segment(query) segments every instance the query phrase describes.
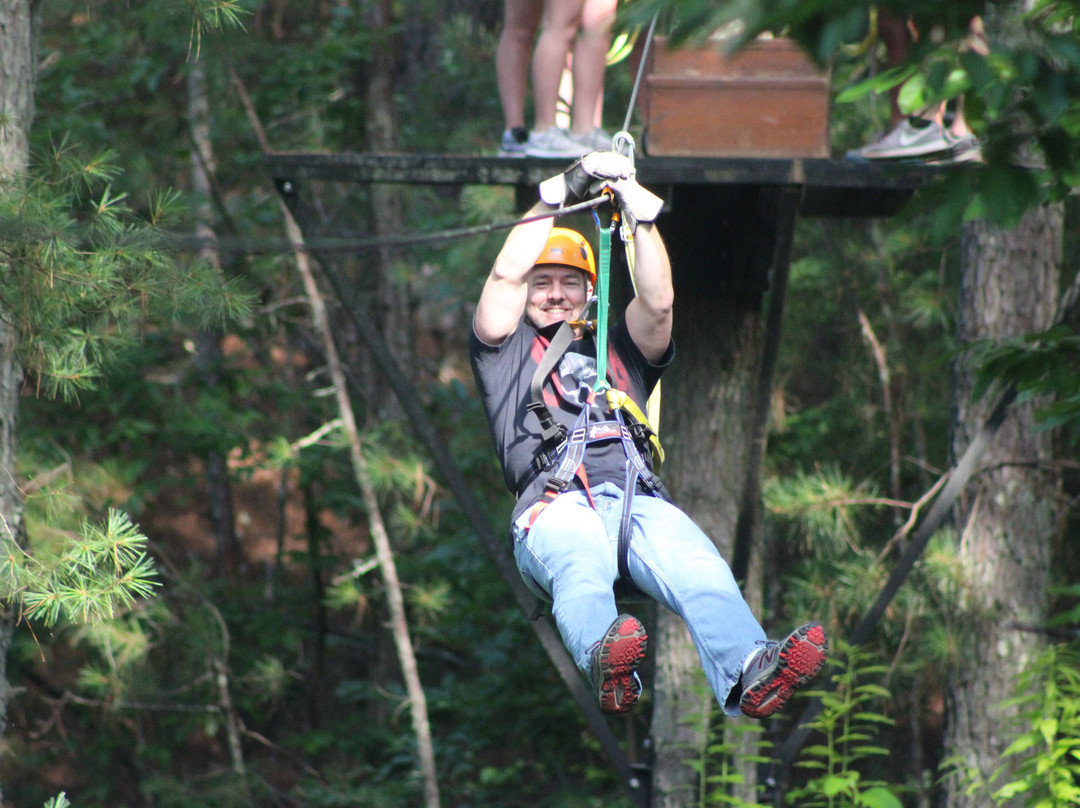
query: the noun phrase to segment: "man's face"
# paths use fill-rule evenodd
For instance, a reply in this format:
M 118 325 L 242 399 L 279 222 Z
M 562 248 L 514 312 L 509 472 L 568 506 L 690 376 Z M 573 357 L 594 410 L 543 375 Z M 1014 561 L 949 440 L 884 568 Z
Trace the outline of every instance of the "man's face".
M 575 268 L 556 266 L 539 266 L 533 268 L 528 275 L 528 298 L 525 312 L 530 322 L 539 329 L 564 320 L 578 320 L 583 314 L 592 288 L 584 272 Z

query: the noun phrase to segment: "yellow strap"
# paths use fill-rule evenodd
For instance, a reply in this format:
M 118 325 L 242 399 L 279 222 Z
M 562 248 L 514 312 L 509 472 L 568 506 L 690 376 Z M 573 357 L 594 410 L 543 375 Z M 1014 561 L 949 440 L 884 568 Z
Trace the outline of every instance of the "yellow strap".
M 652 449 L 654 471 L 658 471 L 664 459 L 664 452 L 658 436 L 646 416 L 628 394 L 615 388 L 608 388 L 606 391 L 609 408 L 614 409 L 619 409 L 628 414 L 636 421 L 646 426 L 649 430 L 649 439 Z

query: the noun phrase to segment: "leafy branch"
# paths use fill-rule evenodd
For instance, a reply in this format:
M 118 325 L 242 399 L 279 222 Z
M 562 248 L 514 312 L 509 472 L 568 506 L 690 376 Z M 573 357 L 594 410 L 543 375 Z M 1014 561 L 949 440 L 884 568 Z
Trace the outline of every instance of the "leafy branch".
M 42 620 L 46 625 L 55 625 L 62 617 L 77 622 L 96 622 L 114 617 L 118 611 L 131 606 L 139 598 L 150 597 L 158 584 L 154 565 L 146 553 L 146 537 L 126 514 L 111 508 L 103 525 L 85 523 L 83 529 L 58 558 L 43 562 L 21 548 L 15 538 L 6 529 L 2 541 L 3 551 L 0 555 L 0 578 L 6 598 L 20 600 L 25 617 Z
M 71 400 L 95 384 L 108 360 L 156 322 L 182 321 L 198 328 L 244 317 L 250 309 L 248 297 L 206 262 L 183 263 L 175 254 L 171 235 L 165 228 L 179 209 L 177 193 L 158 193 L 149 200 L 145 213 L 135 212 L 124 195 L 115 193 L 111 183 L 119 174 L 115 155 L 107 151 L 87 159 L 63 140 L 38 157 L 29 176 L 0 181 L 0 310 L 18 334 L 17 358 L 39 392 Z

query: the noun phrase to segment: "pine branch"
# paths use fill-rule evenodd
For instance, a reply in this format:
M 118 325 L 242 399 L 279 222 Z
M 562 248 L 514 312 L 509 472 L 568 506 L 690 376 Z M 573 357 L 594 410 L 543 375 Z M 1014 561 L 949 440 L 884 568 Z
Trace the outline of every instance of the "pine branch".
M 25 616 L 41 620 L 47 625 L 53 625 L 63 617 L 78 622 L 92 623 L 113 617 L 120 611 L 133 605 L 138 598 L 150 597 L 158 584 L 155 566 L 145 551 L 146 537 L 122 511 L 110 510 L 105 525 L 101 527 L 85 524 L 80 536 L 48 570 L 27 554 L 17 554 L 7 547 L 0 572 L 15 581 L 21 581 L 18 590 Z

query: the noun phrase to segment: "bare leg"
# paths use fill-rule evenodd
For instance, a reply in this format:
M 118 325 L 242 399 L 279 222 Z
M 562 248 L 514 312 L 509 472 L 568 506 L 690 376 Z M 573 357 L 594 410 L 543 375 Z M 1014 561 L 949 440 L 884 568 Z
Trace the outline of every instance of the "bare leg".
M 963 46 L 963 50 L 969 50 L 983 56 L 989 55 L 990 51 L 981 17 L 975 16 L 969 23 L 969 34 Z M 969 136 L 973 134 L 968 126 L 963 113 L 963 95 L 956 99 L 956 107 L 953 121 L 950 127 L 951 134 L 961 137 Z
M 496 52 L 496 70 L 498 86 L 506 130 L 525 126 L 525 101 L 527 93 L 530 63 L 543 8 L 543 0 L 504 0 L 504 22 Z
M 586 134 L 602 125 L 603 92 L 606 66 L 605 58 L 611 42 L 611 32 L 615 17 L 617 0 L 585 0 L 582 18 L 582 31 L 575 44 L 573 54 L 573 64 L 574 92 L 572 108 L 572 135 Z
M 878 17 L 878 33 L 885 46 L 887 67 L 891 68 L 900 64 L 907 58 L 911 42 L 911 34 L 906 21 L 881 11 Z M 890 128 L 895 127 L 905 116 L 901 111 L 898 104 L 899 87 L 894 87 L 889 91 L 891 123 Z
M 556 125 L 556 110 L 560 84 L 568 55 L 581 22 L 584 0 L 547 0 L 544 10 L 542 29 L 533 55 L 532 68 L 533 87 L 536 111 L 535 130 L 542 132 Z

